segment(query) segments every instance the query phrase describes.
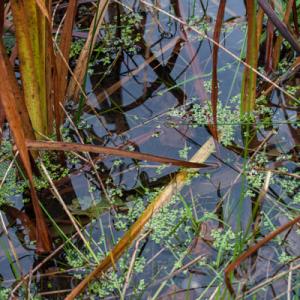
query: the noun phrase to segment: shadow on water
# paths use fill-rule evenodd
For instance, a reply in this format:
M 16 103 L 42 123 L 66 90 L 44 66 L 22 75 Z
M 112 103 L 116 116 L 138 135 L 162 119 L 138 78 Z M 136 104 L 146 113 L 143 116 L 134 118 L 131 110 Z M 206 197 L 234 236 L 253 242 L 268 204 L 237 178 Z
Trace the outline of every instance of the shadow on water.
M 179 151 L 186 147 L 188 157 L 199 149 L 210 136 L 208 126 L 198 126 L 192 115 L 195 105 L 204 105 L 210 97 L 210 90 L 212 45 L 162 14 L 147 10 L 139 1 L 122 1 L 134 11 L 112 2 L 105 22 L 118 25 L 115 34 L 116 46 L 99 53 L 108 56 L 109 62 L 105 63 L 98 57 L 93 63 L 86 84 L 89 102 L 85 103 L 78 127 L 85 142 L 128 149 L 179 159 Z M 174 205 L 175 209 L 189 205 L 197 217 L 201 238 L 197 237 L 199 233 L 179 232 L 172 247 L 163 243 L 158 244 L 150 238 L 145 239 L 138 255 L 151 261 L 142 273 L 133 277 L 131 286 L 136 286 L 141 279 L 151 279 L 151 283 L 141 298 L 145 299 L 156 292 L 161 283 L 161 279 L 171 273 L 176 255 L 172 251 L 190 247 L 191 258 L 201 254 L 209 261 L 218 261 L 214 267 L 221 269 L 228 257 L 217 257 L 221 253 L 216 251 L 211 233 L 213 229 L 229 228 L 223 224 L 230 224 L 232 228 L 246 230 L 249 222 L 257 222 L 263 215 L 269 222 L 256 235 L 264 234 L 266 230 L 284 222 L 283 210 L 299 209 L 299 205 L 293 201 L 300 187 L 292 186 L 289 192 L 283 192 L 282 182 L 287 180 L 283 173 L 277 174 L 268 191 L 265 199 L 252 219 L 260 191 L 254 187 L 246 196 L 248 180 L 256 176 L 263 179 L 266 169 L 283 167 L 282 171 L 299 175 L 299 128 L 295 123 L 299 118 L 299 108 L 274 90 L 270 110 L 257 116 L 260 126 L 254 126 L 254 136 L 248 148 L 244 145 L 238 118 L 235 124 L 225 124 L 232 121 L 230 114 L 239 109 L 237 102 L 230 101 L 240 93 L 243 67 L 220 50 L 219 57 L 218 73 L 220 96 L 220 127 L 232 132 L 234 139 L 230 145 L 219 145 L 219 151 L 211 156 L 209 161 L 219 163 L 218 169 L 201 172 L 181 193 L 183 200 Z M 115 226 L 121 215 L 126 216 L 134 204 L 133 200 L 139 197 L 145 202 L 149 196 L 149 190 L 156 190 L 167 184 L 177 171 L 175 167 L 158 168 L 153 164 L 126 159 L 92 156 L 100 171 L 98 179 L 89 163 L 68 159 L 68 166 L 71 175 L 57 180 L 55 184 L 72 213 L 95 241 L 102 241 L 92 246 L 102 252 L 107 252 L 123 234 L 126 227 L 121 230 Z M 23 208 L 22 195 L 13 197 L 16 209 L 7 206 L 4 211 L 8 228 L 18 260 L 4 252 L 9 246 L 5 232 L 1 231 L 0 277 L 4 287 L 13 287 L 17 278 L 29 272 L 44 259 L 34 254 L 34 237 L 30 236 L 30 220 L 32 210 L 27 203 Z M 71 244 L 80 249 L 85 245 L 76 237 L 51 260 L 44 264 L 30 280 L 36 284 L 36 292 L 47 299 L 61 299 L 78 281 L 73 274 L 84 274 L 84 270 L 74 264 L 74 260 L 79 259 Z M 163 290 L 164 299 L 184 299 L 185 295 L 193 299 L 212 296 L 221 279 L 207 264 L 195 265 L 175 275 Z M 264 247 L 235 274 L 236 278 L 245 282 L 242 287 L 246 290 L 282 271 L 286 267 L 278 262 L 279 253 L 271 243 Z M 190 1 L 162 0 L 160 7 L 184 19 L 211 35 L 219 1 Z M 238 56 L 243 52 L 245 36 L 245 10 L 243 1 L 228 1 L 221 39 L 223 45 Z M 40 194 L 44 208 L 51 217 L 49 225 L 53 239 L 57 246 L 76 231 L 53 195 L 51 189 L 44 189 Z M 245 148 L 251 157 L 272 128 L 278 131 L 262 149 L 261 161 L 257 161 L 254 169 L 249 166 L 247 179 L 238 176 L 245 166 Z M 284 239 L 286 254 L 297 258 L 300 240 L 293 229 Z M 274 297 L 286 288 L 286 279 L 281 279 L 268 286 L 259 296 Z M 139 13 L 138 22 L 129 28 L 126 34 L 127 40 L 139 36 L 134 45 L 123 39 L 122 23 L 126 14 L 133 18 L 135 13 Z M 79 140 L 72 126 L 66 122 L 65 126 L 74 140 Z M 75 114 L 79 106 L 70 102 L 68 107 L 70 114 Z M 300 79 L 296 76 L 284 84 L 295 87 Z M 119 295 L 112 292 L 110 299 L 118 299 Z M 215 218 L 204 218 L 213 212 Z M 128 291 L 128 300 L 133 291 L 132 287 Z M 106 35 L 103 29 L 102 38 Z

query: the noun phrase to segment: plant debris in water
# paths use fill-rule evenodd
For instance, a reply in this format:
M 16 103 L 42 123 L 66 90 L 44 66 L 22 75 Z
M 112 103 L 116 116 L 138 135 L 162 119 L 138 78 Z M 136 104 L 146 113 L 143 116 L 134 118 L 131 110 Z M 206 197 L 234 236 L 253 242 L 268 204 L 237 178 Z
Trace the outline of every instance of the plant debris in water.
M 218 13 L 218 1 L 78 1 L 78 7 L 70 1 L 54 1 L 51 11 L 38 1 L 27 1 L 23 12 L 14 0 L 0 3 L 0 30 L 2 35 L 1 56 L 6 59 L 0 66 L 7 71 L 6 91 L 0 87 L 0 124 L 1 128 L 0 165 L 0 299 L 72 299 L 76 296 L 91 299 L 299 299 L 299 264 L 300 230 L 297 222 L 300 206 L 299 119 L 299 61 L 297 54 L 299 31 L 298 15 L 300 7 L 298 1 L 255 1 L 226 1 L 224 17 Z M 128 150 L 125 157 L 108 156 L 102 153 L 43 151 L 31 151 L 33 188 L 21 145 L 34 144 L 35 140 L 58 141 Z M 137 159 L 135 152 L 147 153 L 162 157 L 188 161 L 200 150 L 207 152 L 199 159 L 213 168 L 189 169 Z M 53 249 L 53 257 L 39 255 L 36 250 L 43 250 L 39 240 L 41 218 L 37 213 L 32 194 L 37 194 Z M 39 14 L 31 16 L 25 41 L 20 35 L 21 12 L 29 16 L 32 5 Z M 14 96 L 22 128 L 16 128 L 17 121 L 9 115 L 7 95 Z M 71 85 L 75 78 L 70 70 L 75 72 L 82 90 L 76 93 Z M 41 105 L 37 116 L 34 99 L 46 99 L 46 106 Z M 43 36 L 34 30 L 35 22 L 46 28 Z M 216 42 L 212 38 L 217 23 L 222 32 Z M 48 28 L 45 11 L 51 12 L 52 25 Z M 78 65 L 84 66 L 85 76 L 77 73 Z M 212 60 L 213 45 L 218 53 L 218 60 Z M 92 41 L 91 34 L 96 38 L 86 49 L 86 41 Z M 101 26 L 91 23 L 95 16 Z M 146 215 L 149 208 L 153 208 L 153 213 Z M 213 66 L 217 71 L 217 78 L 213 74 Z M 31 92 L 34 100 L 28 102 Z

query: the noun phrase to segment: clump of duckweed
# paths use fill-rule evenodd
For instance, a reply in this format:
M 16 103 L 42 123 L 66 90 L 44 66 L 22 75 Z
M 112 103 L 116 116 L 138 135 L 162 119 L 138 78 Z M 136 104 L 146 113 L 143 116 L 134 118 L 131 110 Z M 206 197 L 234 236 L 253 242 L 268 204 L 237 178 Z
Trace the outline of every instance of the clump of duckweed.
M 141 15 L 137 13 L 129 13 L 121 16 L 120 21 L 122 25 L 120 29 L 116 24 L 107 24 L 105 28 L 104 35 L 99 46 L 94 49 L 96 62 L 100 62 L 104 65 L 109 65 L 124 48 L 127 52 L 132 55 L 136 54 L 138 50 L 138 45 L 141 39 L 141 33 L 136 32 L 136 28 L 142 19 Z M 117 17 L 115 17 L 115 21 L 117 21 Z M 120 30 L 120 34 L 116 33 Z
M 118 262 L 116 266 L 116 270 L 111 271 L 105 274 L 102 280 L 93 282 L 89 286 L 89 291 L 90 295 L 97 296 L 101 298 L 111 295 L 112 293 L 116 293 L 120 295 L 123 289 L 125 282 L 126 275 L 128 271 L 129 265 L 130 260 L 131 261 L 131 253 L 126 253 Z M 131 287 L 135 296 L 136 296 L 146 288 L 145 284 L 145 280 L 140 278 L 140 276 L 143 272 L 145 268 L 146 263 L 146 259 L 142 256 L 135 259 L 132 271 L 133 275 L 139 275 L 139 279 L 135 281 Z
M 237 120 L 239 120 L 239 110 L 234 110 L 228 105 L 223 105 L 220 103 L 218 103 L 217 110 L 217 126 L 226 129 L 222 131 L 221 142 L 224 146 L 231 145 L 234 138 L 235 130 L 237 124 Z M 194 127 L 199 126 L 203 126 L 211 124 L 212 116 L 212 112 L 211 107 L 208 103 L 203 106 L 199 104 L 194 104 L 192 108 L 193 124 Z
M 13 196 L 19 194 L 23 192 L 27 186 L 27 180 L 19 180 L 17 177 L 17 172 L 16 163 L 10 166 L 13 156 L 12 147 L 11 143 L 7 141 L 2 141 L 0 148 L 0 157 L 3 159 L 0 165 L 0 183 L 5 179 L 4 183 L 0 189 L 0 206 L 9 202 L 9 199 Z M 7 172 L 9 168 L 9 172 Z
M 4 288 L 0 287 L 0 299 L 9 299 L 10 291 L 10 289 L 6 288 Z
M 137 197 L 132 201 L 130 203 L 128 212 L 125 214 L 116 214 L 116 219 L 114 224 L 116 229 L 119 230 L 126 230 L 141 214 L 144 210 L 145 208 L 144 199 L 141 197 Z
M 190 110 L 185 105 L 178 108 L 174 108 L 167 113 L 167 115 L 175 120 L 171 121 L 172 127 L 176 127 L 180 125 L 188 125 L 192 128 L 202 127 L 207 126 L 212 124 L 213 117 L 212 112 L 212 108 L 209 100 L 204 104 L 194 103 L 200 100 L 196 98 L 191 98 Z M 220 102 L 222 101 L 218 101 L 217 108 L 217 125 L 219 129 L 223 128 L 220 142 L 225 146 L 231 145 L 233 141 L 235 136 L 235 132 L 241 122 L 241 118 L 239 110 L 240 95 L 239 94 L 231 98 L 231 100 L 226 104 Z M 204 86 L 208 94 L 211 90 L 211 81 L 205 81 Z M 189 149 L 185 148 L 180 151 L 181 158 L 185 158 L 187 153 Z
M 179 230 L 179 226 L 177 227 L 178 222 L 184 214 L 184 208 L 177 207 L 179 208 L 174 207 L 179 200 L 177 195 L 174 195 L 169 203 L 159 210 L 159 212 L 152 217 L 149 223 L 146 228 L 150 229 L 152 233 L 150 237 L 155 243 L 160 244 L 163 242 L 168 242 L 168 240 L 172 239 L 172 234 L 175 234 L 174 229 Z
M 74 249 L 67 249 L 65 253 L 66 253 L 66 258 L 67 262 L 70 266 L 74 268 L 78 268 L 84 266 L 84 261 L 81 255 Z
M 248 164 L 247 168 L 246 169 L 246 176 L 248 185 L 248 189 L 247 190 L 246 195 L 251 197 L 255 195 L 254 191 L 256 190 L 256 191 L 261 189 L 264 183 L 265 177 L 265 173 L 257 171 L 255 167 L 263 167 L 268 163 L 268 159 L 265 152 L 259 152 L 254 158 L 252 162 Z

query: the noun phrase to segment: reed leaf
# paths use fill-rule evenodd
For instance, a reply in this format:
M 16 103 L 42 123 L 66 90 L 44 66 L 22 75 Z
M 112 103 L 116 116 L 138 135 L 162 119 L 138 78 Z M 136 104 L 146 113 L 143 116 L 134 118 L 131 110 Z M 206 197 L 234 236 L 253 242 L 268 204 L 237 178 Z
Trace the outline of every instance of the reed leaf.
M 273 55 L 272 57 L 273 52 L 273 48 L 274 32 L 274 27 L 273 23 L 269 19 L 267 23 L 266 34 L 266 43 L 265 62 L 265 70 L 267 74 L 271 72 L 272 70 L 272 63 Z
M 91 23 L 87 39 L 78 59 L 76 67 L 74 71 L 74 76 L 70 80 L 68 87 L 67 94 L 67 98 L 71 98 L 75 100 L 78 100 L 80 89 L 80 85 L 82 85 L 87 71 L 88 62 L 95 45 L 99 31 L 101 27 L 109 4 L 109 0 L 105 0 L 101 1 L 98 1 L 96 13 Z
M 35 0 L 36 3 L 43 15 L 47 18 L 48 22 L 51 22 L 51 19 L 49 15 L 48 9 L 45 2 L 48 2 L 44 0 Z
M 52 134 L 53 124 L 55 124 L 56 136 L 57 140 L 61 140 L 60 130 L 59 123 L 59 119 L 58 117 L 55 123 L 54 120 L 59 111 L 58 107 L 55 106 L 55 102 L 54 100 L 56 92 L 55 90 L 54 79 L 57 75 L 56 57 L 54 51 L 54 45 L 52 37 L 52 22 L 45 22 L 45 74 L 46 96 L 47 102 L 48 130 L 48 134 Z M 47 7 L 48 11 L 51 11 L 52 7 L 51 8 L 52 2 L 51 0 L 47 1 Z
M 37 7 L 38 17 L 38 25 L 39 31 L 38 29 L 39 39 L 39 66 L 38 64 L 39 72 L 38 76 L 39 87 L 39 91 L 41 106 L 41 112 L 43 116 L 43 120 L 45 128 L 45 134 L 47 135 L 51 133 L 53 124 L 49 124 L 48 119 L 49 119 L 48 112 L 49 114 L 48 108 L 48 104 L 49 100 L 47 90 L 46 78 L 50 70 L 50 66 L 46 66 L 47 44 L 47 33 L 48 21 L 44 15 L 44 14 L 39 12 L 39 7 Z
M 63 28 L 61 35 L 61 41 L 59 46 L 61 53 L 56 58 L 56 65 L 57 71 L 55 79 L 55 100 L 54 100 L 56 112 L 56 121 L 60 125 L 62 122 L 63 114 L 60 107 L 59 103 L 64 103 L 67 84 L 68 80 L 67 81 L 68 73 L 68 67 L 65 62 L 69 62 L 69 55 L 71 47 L 72 39 L 72 35 L 73 27 L 77 9 L 77 0 L 74 0 L 69 2 L 67 9 L 66 16 L 64 23 Z
M 212 70 L 212 83 L 211 102 L 212 110 L 213 122 L 212 133 L 215 139 L 218 140 L 217 121 L 217 115 L 218 91 L 218 78 L 217 74 L 218 70 L 218 52 L 219 48 L 217 44 L 219 44 L 220 35 L 223 21 L 226 3 L 226 0 L 221 0 L 219 4 L 215 27 L 214 26 L 214 31 L 213 38 L 216 43 L 213 46 L 213 52 L 212 59 L 213 63 Z
M 40 135 L 36 132 L 45 133 L 46 133 L 46 127 L 43 121 L 43 115 L 41 112 L 41 105 L 39 97 L 39 88 L 37 78 L 36 61 L 32 47 L 33 36 L 37 33 L 29 32 L 29 23 L 27 20 L 28 16 L 25 12 L 25 8 L 23 4 L 23 1 L 11 0 L 11 5 L 14 23 L 15 27 L 18 50 L 18 54 L 20 62 L 21 75 L 25 101 L 31 121 L 33 127 L 36 133 L 37 138 Z
M 16 98 L 15 100 L 14 85 L 10 79 L 11 79 L 6 62 L 7 61 L 5 49 L 1 39 L 0 44 L 0 72 L 3 76 L 1 84 L 0 95 L 0 99 L 12 132 L 16 146 L 19 151 L 21 160 L 23 164 L 30 185 L 31 195 L 33 205 L 36 218 L 37 242 L 36 250 L 41 253 L 45 252 L 49 252 L 52 248 L 46 224 L 40 207 L 38 198 L 34 187 L 32 170 L 30 160 L 29 152 L 28 152 L 25 140 L 26 135 L 25 135 L 21 118 L 18 112 Z
M 258 52 L 259 51 L 260 43 L 261 36 L 263 31 L 264 12 L 262 8 L 260 7 L 258 8 L 257 19 L 257 29 L 256 33 L 257 43 Z M 256 75 L 257 77 L 257 74 Z
M 26 140 L 26 145 L 29 149 L 42 150 L 72 151 L 75 152 L 88 152 L 109 155 L 117 156 L 135 159 L 148 161 L 166 164 L 170 164 L 182 167 L 193 168 L 212 167 L 216 167 L 216 165 L 182 161 L 182 160 L 173 159 L 149 154 L 137 152 L 118 149 L 117 148 L 105 147 L 96 145 L 78 144 L 74 143 L 58 142 L 48 142 L 40 141 Z
M 38 86 L 38 95 L 41 109 L 40 112 L 44 129 L 42 132 L 44 134 L 48 134 L 47 118 L 48 120 L 47 111 L 46 86 L 45 83 L 45 19 L 44 15 L 40 13 L 39 9 L 36 4 L 36 0 L 25 0 L 24 5 L 25 11 L 28 22 L 28 29 L 32 48 L 32 52 L 34 61 L 34 66 L 36 73 L 36 78 Z

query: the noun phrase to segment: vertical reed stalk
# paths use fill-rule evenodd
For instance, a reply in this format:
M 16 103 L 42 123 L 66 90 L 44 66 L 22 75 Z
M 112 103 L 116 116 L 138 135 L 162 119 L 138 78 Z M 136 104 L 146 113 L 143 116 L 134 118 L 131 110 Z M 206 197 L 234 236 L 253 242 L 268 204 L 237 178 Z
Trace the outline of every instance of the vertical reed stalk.
M 218 139 L 217 120 L 217 114 L 218 92 L 218 79 L 217 75 L 218 69 L 218 52 L 219 48 L 217 44 L 213 44 L 213 53 L 212 58 L 213 62 L 212 77 L 212 86 L 211 101 L 213 120 L 212 133 L 213 135 L 216 140 Z M 214 31 L 213 38 L 215 42 L 219 44 L 220 35 L 223 21 L 226 3 L 226 0 L 221 0 L 219 6 Z
M 266 35 L 267 35 L 266 39 L 266 43 L 265 62 L 265 70 L 267 74 L 271 72 L 272 71 L 273 49 L 274 31 L 274 26 L 270 19 L 268 19 L 267 26 L 267 30 Z M 271 5 L 273 9 L 274 7 L 273 2 L 271 2 Z
M 247 36 L 247 46 L 246 63 L 252 67 L 252 68 L 256 69 L 257 65 L 258 54 L 257 39 L 257 24 L 256 9 L 257 7 L 256 0 L 247 0 L 246 5 L 248 25 Z M 249 68 L 245 68 L 242 85 L 241 100 L 241 114 L 247 113 L 253 111 L 255 107 L 256 97 L 256 77 L 257 79 L 256 73 Z

